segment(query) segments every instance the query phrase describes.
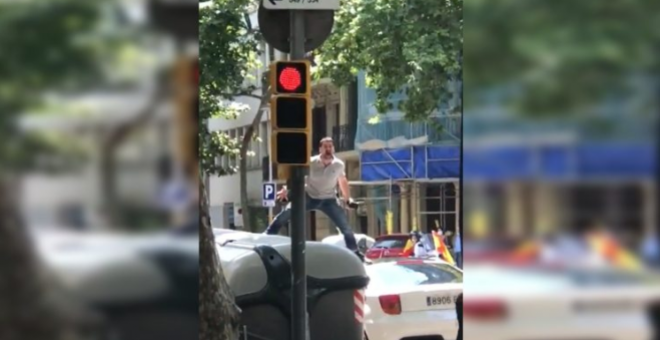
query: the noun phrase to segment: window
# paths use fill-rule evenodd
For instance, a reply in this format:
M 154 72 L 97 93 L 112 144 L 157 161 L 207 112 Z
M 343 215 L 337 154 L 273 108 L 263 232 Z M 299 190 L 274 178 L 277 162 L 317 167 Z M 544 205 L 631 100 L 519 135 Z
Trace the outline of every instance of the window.
M 235 167 L 238 165 L 238 161 L 237 157 L 232 155 L 233 156 L 229 156 L 229 160 L 228 165 L 230 167 Z M 229 130 L 229 135 L 230 139 L 237 139 L 237 132 L 239 132 L 235 129 L 231 129 L 233 130 Z
M 255 80 L 255 86 L 260 87 L 262 86 L 261 79 L 264 71 L 268 69 L 268 45 L 265 41 L 261 41 L 259 47 L 259 54 L 258 59 L 260 63 L 259 67 L 256 69 Z
M 261 122 L 254 133 L 248 149 L 248 154 L 246 160 L 246 166 L 248 170 L 260 169 L 262 165 L 262 158 L 268 155 L 268 122 Z M 234 156 L 226 155 L 218 159 L 219 164 L 224 168 L 235 167 L 239 167 L 239 155 Z M 248 126 L 241 127 L 225 131 L 224 133 L 228 134 L 229 138 L 234 139 L 239 143 L 239 148 L 243 137 L 247 131 Z M 261 138 L 261 141 L 255 140 L 256 137 Z
M 400 237 L 395 237 L 378 239 L 374 245 L 373 247 L 375 248 L 386 249 L 391 249 L 404 248 L 406 243 L 408 240 L 408 236 L 404 236 Z
M 270 45 L 268 45 L 268 57 L 269 62 L 271 62 L 275 61 L 276 54 L 275 53 L 275 49 Z
M 259 126 L 257 126 L 257 130 L 253 132 L 252 139 L 251 137 L 249 148 L 250 153 L 247 156 L 246 162 L 248 169 L 255 169 L 259 168 L 260 164 L 259 159 L 260 152 L 259 147 L 260 142 L 255 138 L 260 136 L 259 133 Z M 248 127 L 245 127 L 246 132 Z
M 588 184 L 578 185 L 565 189 L 563 200 L 563 211 L 568 212 L 568 224 L 572 230 L 579 230 L 599 224 L 611 228 L 618 228 L 623 233 L 630 233 L 641 235 L 643 227 L 643 207 L 642 200 L 643 194 L 641 185 L 636 183 L 629 183 L 625 184 Z
M 444 231 L 448 230 L 455 231 L 457 216 L 457 199 L 455 183 L 441 183 L 437 184 L 424 184 L 420 186 L 420 191 L 423 191 L 425 196 L 420 215 L 420 221 L 422 230 L 429 232 L 435 229 L 438 224 Z
M 263 121 L 260 125 L 259 134 L 261 141 L 259 148 L 260 150 L 259 159 L 263 159 L 264 157 L 268 156 L 269 152 L 268 145 L 269 147 L 269 124 L 267 121 Z

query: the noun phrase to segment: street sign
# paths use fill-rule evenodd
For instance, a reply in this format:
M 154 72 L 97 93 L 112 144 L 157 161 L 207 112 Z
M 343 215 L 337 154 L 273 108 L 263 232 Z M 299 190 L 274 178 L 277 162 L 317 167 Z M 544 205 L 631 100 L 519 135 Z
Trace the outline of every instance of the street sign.
M 276 187 L 275 183 L 267 182 L 269 183 L 263 183 L 262 198 L 262 205 L 265 207 L 273 207 L 275 206 L 276 194 Z
M 340 7 L 340 0 L 263 0 L 263 4 L 266 9 L 273 10 L 338 10 Z
M 265 41 L 274 48 L 284 53 L 290 53 L 290 40 L 291 36 L 290 27 L 290 11 L 269 10 L 262 5 L 271 0 L 264 0 L 265 2 L 259 7 L 258 14 L 258 19 L 259 27 Z M 332 30 L 334 23 L 334 10 L 314 10 L 312 11 L 300 12 L 304 17 L 305 42 L 304 47 L 305 52 L 310 52 L 320 47 L 328 38 Z M 281 0 L 282 2 L 291 0 Z

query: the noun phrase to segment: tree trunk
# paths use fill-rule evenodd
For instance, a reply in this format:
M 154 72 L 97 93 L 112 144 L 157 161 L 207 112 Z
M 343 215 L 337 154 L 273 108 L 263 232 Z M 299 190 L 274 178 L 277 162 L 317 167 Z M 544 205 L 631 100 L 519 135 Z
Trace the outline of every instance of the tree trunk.
M 207 194 L 204 181 L 200 179 L 200 217 L 199 250 L 200 258 L 199 309 L 200 327 L 199 340 L 239 340 L 239 315 L 240 311 L 235 304 L 233 294 L 224 277 L 215 245 L 214 235 L 210 222 Z
M 106 222 L 112 225 L 117 224 L 116 218 L 118 211 L 118 206 L 116 178 L 116 169 L 115 146 L 110 146 L 104 143 L 100 150 L 100 166 L 99 168 L 101 184 L 101 192 L 103 196 L 102 205 L 103 203 L 103 214 Z
M 250 125 L 245 132 L 241 142 L 241 146 L 239 156 L 240 192 L 240 197 L 243 219 L 243 225 L 253 232 L 255 228 L 252 217 L 249 210 L 249 205 L 247 183 L 247 154 L 249 150 L 250 142 L 252 141 L 255 131 L 257 131 L 265 110 L 264 109 L 268 103 L 272 94 L 270 88 L 264 87 L 267 89 L 261 98 L 258 110 Z
M 54 303 L 52 291 L 54 287 L 48 280 L 45 269 L 41 265 L 31 243 L 29 232 L 22 219 L 16 201 L 17 184 L 0 177 L 0 267 L 4 271 L 0 278 L 0 339 L 43 340 L 58 340 L 72 336 L 73 326 L 66 321 L 64 312 Z
M 157 106 L 161 103 L 167 92 L 168 88 L 166 85 L 159 84 L 149 100 L 147 105 L 131 120 L 123 123 L 111 131 L 102 142 L 100 150 L 101 154 L 100 179 L 102 180 L 101 187 L 101 192 L 103 196 L 104 214 L 107 221 L 112 224 L 118 222 L 115 218 L 119 215 L 117 210 L 119 205 L 117 196 L 116 175 L 117 166 L 116 157 L 117 150 L 127 139 L 131 134 L 140 129 L 148 123 L 156 112 Z

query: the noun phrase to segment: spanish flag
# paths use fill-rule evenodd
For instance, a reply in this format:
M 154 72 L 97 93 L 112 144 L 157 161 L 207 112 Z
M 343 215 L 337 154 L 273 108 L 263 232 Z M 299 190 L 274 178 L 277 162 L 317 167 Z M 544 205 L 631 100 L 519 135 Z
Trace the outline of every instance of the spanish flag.
M 386 229 L 387 235 L 391 235 L 393 232 L 393 215 L 392 211 L 388 210 L 386 213 Z
M 588 237 L 589 243 L 594 251 L 603 257 L 610 263 L 617 267 L 632 270 L 638 270 L 642 268 L 641 264 L 631 253 L 621 246 L 612 238 L 605 235 L 593 234 Z
M 512 259 L 516 261 L 527 261 L 532 259 L 539 255 L 540 249 L 540 243 L 533 241 L 527 241 L 513 251 Z
M 438 253 L 445 261 L 455 266 L 455 262 L 449 250 L 444 242 L 444 236 L 440 235 L 435 231 L 432 231 L 432 235 L 434 243 L 435 246 Z
M 411 239 L 407 239 L 409 240 L 407 241 L 402 252 L 402 256 L 409 257 L 413 255 L 414 253 L 414 244 L 413 244 Z

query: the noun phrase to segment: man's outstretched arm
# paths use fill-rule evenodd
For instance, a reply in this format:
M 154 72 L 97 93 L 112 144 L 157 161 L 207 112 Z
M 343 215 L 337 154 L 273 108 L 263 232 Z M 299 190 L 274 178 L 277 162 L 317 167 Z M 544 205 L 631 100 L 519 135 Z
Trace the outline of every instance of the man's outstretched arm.
M 344 201 L 348 201 L 351 197 L 349 187 L 348 181 L 345 175 L 343 175 L 339 177 L 338 182 L 342 196 Z

